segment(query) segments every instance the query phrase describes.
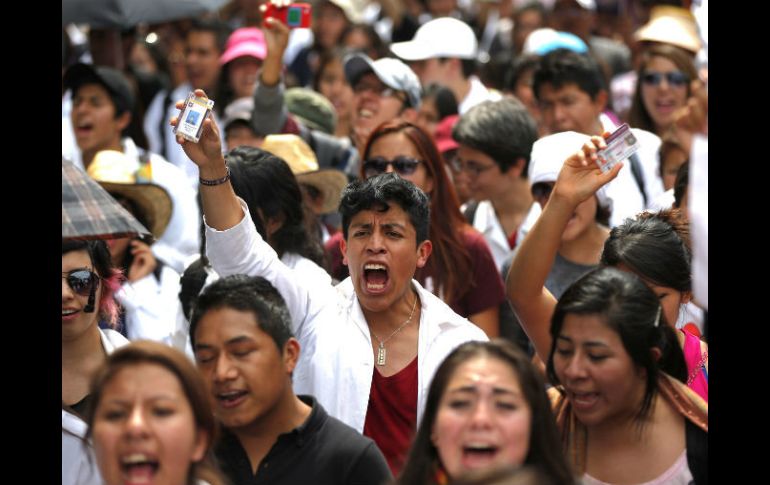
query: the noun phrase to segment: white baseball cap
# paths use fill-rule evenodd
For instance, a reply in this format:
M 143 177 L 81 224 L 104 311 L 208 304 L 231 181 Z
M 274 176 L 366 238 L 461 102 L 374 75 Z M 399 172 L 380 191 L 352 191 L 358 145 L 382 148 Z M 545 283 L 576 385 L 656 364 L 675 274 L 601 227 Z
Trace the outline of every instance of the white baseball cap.
M 392 52 L 404 60 L 413 61 L 444 57 L 449 58 L 475 59 L 477 55 L 478 42 L 472 28 L 464 22 L 451 17 L 442 17 L 428 22 L 420 27 L 411 41 L 398 42 L 391 45 Z
M 572 131 L 567 131 L 546 136 L 537 140 L 533 145 L 528 170 L 528 180 L 531 187 L 538 183 L 555 182 L 565 160 L 581 149 L 583 145 L 590 140 L 590 136 Z M 600 205 L 611 210 L 612 206 L 612 201 L 606 193 L 607 184 L 598 190 L 596 195 Z
M 403 92 L 407 95 L 410 107 L 418 109 L 421 103 L 421 87 L 418 77 L 411 68 L 398 59 L 392 58 L 383 58 L 373 61 L 365 54 L 357 53 L 346 57 L 344 63 L 344 71 L 349 84 L 353 87 L 364 73 L 373 72 L 381 82 L 393 89 Z

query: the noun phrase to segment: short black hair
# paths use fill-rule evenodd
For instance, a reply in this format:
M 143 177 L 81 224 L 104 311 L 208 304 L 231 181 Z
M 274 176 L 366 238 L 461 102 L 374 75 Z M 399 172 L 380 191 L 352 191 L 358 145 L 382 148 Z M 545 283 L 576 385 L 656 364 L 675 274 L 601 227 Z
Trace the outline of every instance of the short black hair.
M 226 308 L 252 313 L 255 317 L 257 326 L 274 340 L 279 352 L 282 352 L 285 344 L 293 336 L 291 328 L 291 317 L 284 299 L 271 283 L 262 277 L 239 275 L 232 275 L 215 281 L 199 295 L 192 311 L 189 333 L 193 350 L 196 344 L 196 330 L 201 319 L 208 311 Z
M 352 218 L 361 211 L 367 210 L 388 211 L 391 202 L 396 204 L 407 213 L 416 233 L 416 243 L 419 244 L 428 239 L 430 219 L 430 206 L 428 197 L 424 192 L 411 182 L 402 178 L 397 173 L 385 173 L 367 179 L 363 181 L 355 181 L 349 184 L 343 192 L 339 208 L 342 218 L 342 226 L 344 238 L 348 240 L 348 231 Z
M 231 33 L 230 27 L 222 21 L 217 19 L 209 19 L 193 18 L 190 28 L 187 33 L 187 35 L 193 32 L 209 32 L 215 35 L 217 48 L 220 53 L 224 52 L 228 38 Z
M 678 169 L 673 189 L 674 189 L 674 197 L 675 201 L 672 207 L 680 208 L 688 186 L 689 176 L 689 164 L 686 160 Z
M 484 153 L 494 160 L 503 172 L 507 172 L 520 158 L 525 161 L 522 173 L 523 178 L 527 176 L 529 162 L 533 144 L 538 138 L 536 123 L 524 105 L 514 97 L 506 97 L 497 101 L 485 101 L 475 106 L 462 116 L 454 127 L 452 133 L 453 138 L 459 143 Z
M 533 88 L 536 98 L 540 100 L 540 91 L 543 85 L 550 84 L 554 89 L 559 89 L 569 84 L 574 84 L 582 91 L 589 95 L 592 100 L 602 91 L 607 89 L 603 74 L 598 64 L 589 56 L 566 49 L 557 49 L 542 56 L 533 78 Z

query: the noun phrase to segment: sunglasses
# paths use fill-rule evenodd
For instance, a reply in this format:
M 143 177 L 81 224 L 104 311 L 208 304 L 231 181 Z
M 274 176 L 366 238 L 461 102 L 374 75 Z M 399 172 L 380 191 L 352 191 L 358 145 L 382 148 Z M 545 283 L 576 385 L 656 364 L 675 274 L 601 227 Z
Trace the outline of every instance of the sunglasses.
M 100 278 L 96 273 L 86 269 L 78 269 L 66 273 L 62 273 L 62 278 L 66 280 L 70 288 L 77 294 L 81 296 L 89 296 L 93 287 L 98 284 Z
M 416 170 L 420 160 L 405 156 L 397 156 L 392 160 L 388 160 L 382 157 L 376 157 L 366 160 L 363 165 L 364 173 L 367 178 L 386 172 L 388 166 L 391 165 L 396 172 L 402 176 L 407 176 L 413 174 Z
M 659 86 L 665 77 L 669 85 L 680 87 L 685 85 L 689 82 L 689 78 L 684 72 L 677 71 L 663 73 L 659 72 L 647 72 L 643 74 L 642 79 L 643 83 L 654 86 Z

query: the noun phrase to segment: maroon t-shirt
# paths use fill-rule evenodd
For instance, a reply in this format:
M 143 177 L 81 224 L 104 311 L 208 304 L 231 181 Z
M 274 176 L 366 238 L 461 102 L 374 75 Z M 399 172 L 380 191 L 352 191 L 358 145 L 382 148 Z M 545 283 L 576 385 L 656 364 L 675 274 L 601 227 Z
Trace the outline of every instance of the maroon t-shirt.
M 363 434 L 375 441 L 387 460 L 393 476 L 397 476 L 403 466 L 408 450 L 416 430 L 418 377 L 417 356 L 413 361 L 400 371 L 389 377 L 382 376 L 375 366 Z

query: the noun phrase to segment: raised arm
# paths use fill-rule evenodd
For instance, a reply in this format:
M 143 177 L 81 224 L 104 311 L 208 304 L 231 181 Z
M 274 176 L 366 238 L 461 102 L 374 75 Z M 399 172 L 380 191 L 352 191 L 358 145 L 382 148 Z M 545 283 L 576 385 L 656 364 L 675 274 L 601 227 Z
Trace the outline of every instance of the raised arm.
M 579 204 L 595 194 L 598 189 L 616 177 L 623 164 L 618 164 L 605 174 L 596 165 L 596 151 L 607 146 L 602 137 L 594 136 L 583 147 L 564 162 L 550 197 L 542 213 L 519 247 L 506 280 L 506 292 L 523 328 L 531 340 L 539 357 L 546 362 L 551 347 L 550 322 L 557 301 L 544 286 L 560 245 L 562 234 L 570 218 Z
M 284 100 L 284 85 L 281 79 L 283 67 L 283 56 L 288 45 L 290 32 L 288 27 L 273 18 L 264 18 L 263 29 L 267 50 L 253 96 L 254 108 L 250 122 L 253 129 L 258 133 L 264 135 L 280 133 L 286 123 L 288 112 Z M 272 1 L 279 6 L 280 2 Z
M 200 178 L 204 181 L 214 181 L 223 179 L 227 174 L 226 164 L 222 153 L 219 129 L 210 115 L 203 123 L 203 130 L 199 143 L 194 143 L 184 139 L 181 135 L 177 135 L 177 141 L 182 147 L 187 157 L 198 166 Z M 211 227 L 220 231 L 230 229 L 239 223 L 244 217 L 243 211 L 229 181 L 215 185 L 206 185 L 201 182 L 200 189 L 203 210 L 206 222 Z M 207 97 L 203 90 L 197 89 L 194 94 L 201 97 Z M 181 110 L 184 106 L 184 101 L 178 101 L 175 106 Z M 176 126 L 179 118 L 175 116 L 171 120 L 171 125 Z

